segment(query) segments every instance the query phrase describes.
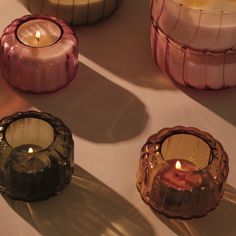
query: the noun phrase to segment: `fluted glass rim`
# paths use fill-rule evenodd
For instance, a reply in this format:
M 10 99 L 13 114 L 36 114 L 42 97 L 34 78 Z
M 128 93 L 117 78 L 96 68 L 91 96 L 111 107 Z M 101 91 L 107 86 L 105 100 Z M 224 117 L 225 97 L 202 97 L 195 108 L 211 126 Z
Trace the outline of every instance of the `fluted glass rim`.
M 74 167 L 74 144 L 71 131 L 69 129 L 62 120 L 45 112 L 39 112 L 30 110 L 25 112 L 18 112 L 12 115 L 3 118 L 0 122 L 0 191 L 6 194 L 13 199 L 21 200 L 29 202 L 48 199 L 51 196 L 59 194 L 70 182 Z M 54 140 L 48 148 L 35 152 L 32 158 L 24 158 L 28 155 L 24 152 L 19 152 L 18 147 L 11 147 L 6 141 L 5 132 L 11 123 L 18 120 L 23 117 L 24 118 L 38 118 L 47 122 L 55 128 Z M 29 166 L 25 168 L 24 163 L 31 161 L 29 160 L 33 160 L 35 164 L 37 160 L 41 162 L 41 165 L 35 166 Z
M 197 13 L 213 15 L 231 14 L 236 14 L 236 10 L 232 11 L 217 10 L 201 9 L 203 8 L 196 9 L 189 6 L 184 5 L 183 3 L 179 3 L 174 0 L 163 0 L 163 2 L 167 1 L 174 5 L 178 6 L 187 10 L 190 11 Z M 151 0 L 151 6 L 152 6 L 154 1 L 159 1 L 157 0 Z
M 169 165 L 167 161 L 163 158 L 161 151 L 162 145 L 166 139 L 172 136 L 172 135 L 181 134 L 188 134 L 193 135 L 203 140 L 210 148 L 211 154 L 211 158 L 208 163 L 208 165 L 203 168 L 197 170 L 189 171 L 195 174 L 203 174 L 204 172 L 208 172 L 214 178 L 209 171 L 209 169 L 215 165 L 217 164 L 213 161 L 216 160 L 223 160 L 223 159 L 229 162 L 229 160 L 228 156 L 223 147 L 221 143 L 214 138 L 208 132 L 202 131 L 194 127 L 174 126 L 176 127 L 170 128 L 165 128 L 161 129 L 158 133 L 151 135 L 147 140 L 142 149 L 146 146 L 153 144 L 157 146 L 157 148 L 155 151 L 159 153 L 161 158 L 166 163 L 164 164 Z M 227 173 L 224 177 L 227 178 L 229 170 L 229 167 Z M 155 139 L 155 142 L 153 142 L 153 139 Z

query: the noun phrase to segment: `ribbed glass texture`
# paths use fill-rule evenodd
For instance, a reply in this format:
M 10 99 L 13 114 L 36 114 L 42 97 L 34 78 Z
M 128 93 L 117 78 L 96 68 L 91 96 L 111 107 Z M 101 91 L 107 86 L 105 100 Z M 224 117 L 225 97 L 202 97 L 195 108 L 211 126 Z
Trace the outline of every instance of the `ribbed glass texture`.
M 74 163 L 74 145 L 71 132 L 61 120 L 47 113 L 32 111 L 20 112 L 4 118 L 0 122 L 0 190 L 14 199 L 18 199 L 26 201 L 31 201 L 42 200 L 59 193 L 69 184 L 72 176 Z
M 33 14 L 42 14 L 51 16 L 55 16 L 66 21 L 67 22 L 72 25 L 84 25 L 94 23 L 101 20 L 105 18 L 111 14 L 119 7 L 123 0 L 59 0 L 61 1 L 55 0 L 27 0 L 26 2 L 28 10 Z
M 151 24 L 151 43 L 153 55 L 156 62 L 160 67 L 164 71 L 174 80 L 178 83 L 188 87 L 192 87 L 198 89 L 207 89 L 216 90 L 228 88 L 236 86 L 236 51 L 229 50 L 224 52 L 215 52 L 194 50 L 192 49 L 176 43 L 168 37 L 158 28 Z
M 77 72 L 78 60 L 78 41 L 74 31 L 63 21 L 54 17 L 36 16 L 28 15 L 18 19 L 14 20 L 4 31 L 0 39 L 0 43 L 1 47 L 0 52 L 0 66 L 3 76 L 12 86 L 25 92 L 38 93 L 44 93 L 53 92 L 66 86 L 73 80 Z M 20 41 L 17 32 L 18 28 L 23 25 L 23 24 L 34 20 L 42 20 L 55 23 L 60 29 L 61 34 L 59 36 L 58 40 L 48 46 L 40 47 L 35 47 L 27 45 Z
M 216 207 L 223 195 L 225 183 L 229 172 L 228 157 L 221 144 L 210 135 L 195 128 L 188 128 L 180 126 L 172 128 L 166 128 L 149 137 L 142 149 L 141 152 L 137 177 L 137 187 L 143 200 L 152 207 L 156 211 L 169 217 L 188 219 L 205 215 Z M 182 163 L 182 169 L 178 170 L 172 166 L 172 162 L 178 160 Z

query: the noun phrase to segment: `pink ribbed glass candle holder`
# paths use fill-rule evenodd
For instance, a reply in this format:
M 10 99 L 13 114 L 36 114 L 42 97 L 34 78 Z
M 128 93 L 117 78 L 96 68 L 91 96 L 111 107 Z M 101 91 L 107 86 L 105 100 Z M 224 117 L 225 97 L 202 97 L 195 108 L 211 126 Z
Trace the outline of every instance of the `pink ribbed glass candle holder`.
M 166 128 L 149 137 L 147 141 L 142 148 L 141 152 L 137 177 L 137 187 L 143 200 L 159 213 L 161 213 L 169 217 L 188 219 L 205 215 L 219 204 L 224 192 L 224 187 L 229 172 L 228 157 L 221 144 L 209 134 L 194 128 L 188 128 L 179 126 L 172 128 Z
M 231 87 L 236 86 L 236 79 L 235 75 L 236 71 L 236 51 L 230 50 L 223 52 L 215 52 L 215 53 L 207 51 L 206 52 L 202 51 L 194 50 L 190 48 L 183 47 L 182 45 L 176 43 L 164 34 L 156 27 L 152 24 L 151 31 L 151 42 L 153 55 L 156 62 L 160 67 L 170 77 L 178 83 L 182 85 L 199 89 L 210 89 L 214 90 L 227 88 Z
M 44 93 L 53 92 L 66 86 L 73 80 L 77 72 L 78 58 L 78 41 L 74 32 L 65 22 L 54 17 L 38 16 L 27 15 L 19 19 L 14 20 L 10 25 L 6 27 L 0 40 L 1 49 L 0 52 L 0 65 L 3 76 L 12 86 L 25 92 L 38 93 Z
M 234 50 L 236 47 L 236 2 L 227 0 L 218 0 L 214 1 L 204 0 L 152 0 L 151 12 L 153 24 L 159 28 L 167 37 L 184 46 L 199 50 L 204 50 L 221 52 L 229 49 Z

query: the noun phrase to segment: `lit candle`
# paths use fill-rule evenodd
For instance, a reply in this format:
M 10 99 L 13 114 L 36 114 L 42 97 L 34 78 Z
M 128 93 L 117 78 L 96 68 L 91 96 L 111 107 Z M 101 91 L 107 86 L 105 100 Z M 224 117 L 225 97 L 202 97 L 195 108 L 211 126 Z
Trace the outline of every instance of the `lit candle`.
M 34 14 L 40 14 L 53 15 L 70 23 L 74 25 L 80 25 L 92 23 L 96 22 L 106 17 L 116 10 L 122 2 L 124 0 L 91 0 L 87 1 L 83 0 L 78 0 L 74 1 L 70 0 L 27 0 L 27 6 L 29 11 Z
M 16 151 L 23 152 L 23 153 L 32 154 L 37 152 L 44 149 L 43 148 L 43 147 L 39 145 L 33 144 L 23 144 L 25 145 L 21 145 L 17 147 L 16 146 Z
M 49 197 L 52 195 L 60 193 L 70 182 L 73 170 L 74 159 L 73 158 L 73 143 L 71 131 L 65 125 L 61 120 L 48 114 L 34 111 L 20 112 L 4 118 L 0 122 L 0 153 L 0 189 L 13 198 L 28 201 L 41 200 Z
M 188 86 L 199 89 L 214 89 L 214 90 L 227 88 L 236 86 L 236 77 L 234 76 L 236 72 L 236 52 L 231 51 L 220 53 L 213 53 L 203 52 L 183 47 L 177 44 L 170 39 L 165 36 L 161 31 L 152 26 L 151 33 L 151 42 L 153 54 L 156 62 L 160 67 L 164 71 L 174 80 L 178 83 L 183 85 Z
M 32 147 L 31 146 L 28 150 L 28 153 L 33 153 L 34 152 Z
M 60 38 L 62 33 L 60 26 L 55 23 L 51 21 L 43 19 L 36 19 L 27 22 L 19 26 L 17 30 L 17 35 L 19 40 L 24 44 L 31 47 L 37 47 L 37 48 L 50 46 L 57 42 Z
M 66 86 L 73 80 L 77 72 L 78 58 L 78 42 L 75 33 L 64 21 L 51 17 L 29 15 L 13 21 L 4 31 L 0 41 L 1 50 L 0 51 L 0 65 L 4 78 L 13 86 L 25 92 L 38 93 L 42 93 L 53 92 Z
M 24 144 L 14 148 L 14 152 L 13 157 L 14 155 L 15 160 L 11 162 L 12 166 L 18 170 L 23 171 L 23 170 L 29 173 L 37 173 L 39 169 L 40 170 L 43 170 L 45 167 L 45 163 L 43 159 L 37 158 L 38 152 L 43 150 L 44 148 L 41 146 L 34 144 Z
M 202 179 L 200 175 L 193 172 L 198 170 L 198 168 L 192 163 L 186 160 L 180 159 L 174 159 L 166 161 L 169 165 L 169 167 L 164 169 L 158 173 L 158 175 L 162 184 L 167 186 L 178 190 L 186 190 L 191 191 L 192 189 L 197 187 L 201 185 L 202 181 Z

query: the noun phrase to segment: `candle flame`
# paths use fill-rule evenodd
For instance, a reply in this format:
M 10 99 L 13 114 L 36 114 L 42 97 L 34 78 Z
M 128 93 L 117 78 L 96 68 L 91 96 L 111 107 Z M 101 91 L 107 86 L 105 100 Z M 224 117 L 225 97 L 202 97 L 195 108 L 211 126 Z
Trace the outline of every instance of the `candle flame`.
M 33 148 L 30 147 L 28 151 L 28 153 L 33 153 Z
M 179 170 L 181 169 L 181 165 L 180 161 L 177 161 L 175 165 L 175 168 Z
M 39 42 L 40 39 L 40 35 L 41 37 L 40 31 L 37 31 L 36 34 L 36 38 Z

